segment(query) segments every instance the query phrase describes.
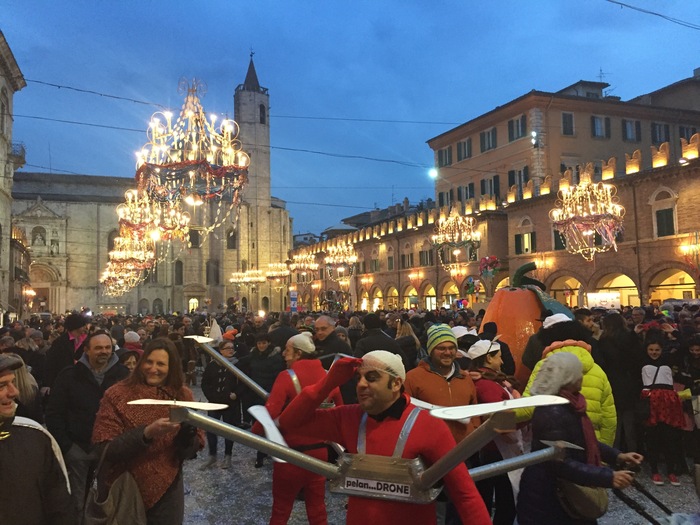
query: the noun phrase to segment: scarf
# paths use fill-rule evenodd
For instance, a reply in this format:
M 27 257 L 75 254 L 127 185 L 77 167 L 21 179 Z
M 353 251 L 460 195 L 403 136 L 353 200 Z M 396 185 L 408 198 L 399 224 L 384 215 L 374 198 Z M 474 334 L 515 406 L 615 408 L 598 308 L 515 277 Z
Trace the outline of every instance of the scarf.
M 558 395 L 568 400 L 575 413 L 579 416 L 584 437 L 586 454 L 587 455 L 586 462 L 588 465 L 600 466 L 601 462 L 601 458 L 598 443 L 592 423 L 586 413 L 586 400 L 580 392 L 572 393 L 563 389 L 559 391 Z

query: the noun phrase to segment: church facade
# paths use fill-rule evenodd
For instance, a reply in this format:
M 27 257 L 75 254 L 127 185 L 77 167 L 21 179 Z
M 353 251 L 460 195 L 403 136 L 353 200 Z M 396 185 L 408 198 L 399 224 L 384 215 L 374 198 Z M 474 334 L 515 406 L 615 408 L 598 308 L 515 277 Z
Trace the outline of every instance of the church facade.
M 149 314 L 193 311 L 215 311 L 230 305 L 251 310 L 280 310 L 286 307 L 286 291 L 277 283 L 269 281 L 252 285 L 237 285 L 229 282 L 230 273 L 249 270 L 266 270 L 269 263 L 285 262 L 292 244 L 292 222 L 284 202 L 270 195 L 271 168 L 270 151 L 269 92 L 259 84 L 252 57 L 244 82 L 234 90 L 234 117 L 240 128 L 240 141 L 251 159 L 247 184 L 237 213 L 232 213 L 205 238 L 202 234 L 212 217 L 203 206 L 193 210 L 189 246 L 174 245 L 160 251 L 157 265 L 147 273 L 143 282 L 122 296 L 112 297 L 106 295 L 98 282 L 118 233 L 118 219 L 115 208 L 124 201 L 124 193 L 135 186 L 135 180 L 130 178 L 19 172 L 15 174 L 12 192 L 12 226 L 26 236 L 31 260 L 28 279 L 35 293 L 30 312 L 60 312 L 89 307 L 94 313 Z

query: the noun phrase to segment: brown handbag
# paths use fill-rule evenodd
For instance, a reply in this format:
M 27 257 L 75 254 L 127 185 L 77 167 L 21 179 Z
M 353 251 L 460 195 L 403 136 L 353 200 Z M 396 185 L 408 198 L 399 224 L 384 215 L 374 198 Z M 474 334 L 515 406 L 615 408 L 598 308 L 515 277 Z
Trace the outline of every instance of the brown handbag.
M 102 452 L 96 471 L 94 482 L 89 492 L 85 506 L 83 520 L 83 525 L 147 525 L 146 513 L 141 494 L 135 479 L 127 469 L 118 476 L 107 490 L 106 485 L 103 481 L 105 476 L 102 468 L 109 443 Z
M 560 504 L 569 516 L 578 520 L 596 520 L 602 516 L 607 512 L 609 502 L 607 489 L 602 487 L 592 487 L 576 484 L 562 478 L 557 478 L 557 494 Z

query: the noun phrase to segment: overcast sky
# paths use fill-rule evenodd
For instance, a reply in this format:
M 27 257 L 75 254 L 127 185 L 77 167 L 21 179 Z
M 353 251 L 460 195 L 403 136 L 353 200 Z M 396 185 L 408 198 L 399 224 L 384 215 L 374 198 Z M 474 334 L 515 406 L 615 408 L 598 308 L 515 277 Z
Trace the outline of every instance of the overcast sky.
M 134 177 L 135 153 L 145 142 L 145 130 L 154 106 L 48 86 L 54 84 L 179 108 L 183 99 L 177 88 L 180 77 L 197 78 L 207 83 L 208 92 L 202 100 L 206 112 L 233 115 L 233 90 L 245 78 L 251 47 L 261 85 L 270 89 L 272 194 L 287 201 L 296 232 L 319 232 L 345 217 L 376 207 L 382 208 L 408 197 L 412 203 L 434 195 L 428 171 L 434 160 L 426 140 L 532 90 L 556 91 L 581 79 L 610 82 L 610 93 L 626 100 L 690 76 L 700 63 L 700 0 L 628 0 L 627 5 L 660 13 L 692 28 L 606 0 L 468 1 L 413 0 L 249 1 L 116 0 L 64 1 L 0 0 L 0 26 L 28 83 L 15 97 L 13 141 L 27 145 L 27 164 L 24 170 Z M 40 119 L 52 119 L 104 126 L 96 127 Z

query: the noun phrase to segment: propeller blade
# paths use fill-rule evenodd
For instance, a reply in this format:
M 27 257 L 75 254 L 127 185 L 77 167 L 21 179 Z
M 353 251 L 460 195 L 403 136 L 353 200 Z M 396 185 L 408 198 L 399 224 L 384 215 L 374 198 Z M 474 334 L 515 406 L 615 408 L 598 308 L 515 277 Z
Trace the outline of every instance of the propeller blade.
M 147 399 L 139 399 L 137 400 L 130 401 L 126 404 L 137 405 L 162 405 L 189 408 L 197 410 L 222 410 L 228 408 L 228 405 L 219 403 L 199 402 L 189 401 L 169 400 Z
M 569 401 L 561 397 L 552 395 L 535 395 L 499 402 L 460 406 L 438 408 L 430 411 L 431 415 L 440 419 L 453 420 L 460 420 L 465 418 L 474 417 L 506 410 L 512 410 L 520 408 L 525 408 L 569 403 Z

